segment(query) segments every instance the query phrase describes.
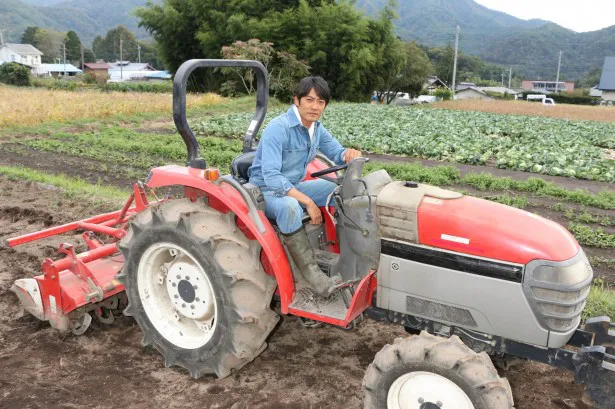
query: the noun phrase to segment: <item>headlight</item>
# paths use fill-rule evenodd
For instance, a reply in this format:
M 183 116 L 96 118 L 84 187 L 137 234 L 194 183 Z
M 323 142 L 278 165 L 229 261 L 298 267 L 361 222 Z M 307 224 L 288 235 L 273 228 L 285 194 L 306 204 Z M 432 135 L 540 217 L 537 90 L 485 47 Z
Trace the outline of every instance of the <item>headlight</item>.
M 524 291 L 537 317 L 543 326 L 551 331 L 564 332 L 574 329 L 578 326 L 593 277 L 593 272 L 585 254 L 581 249 L 577 255 L 571 259 L 561 262 L 556 262 L 541 260 L 536 260 L 528 263 L 523 284 Z

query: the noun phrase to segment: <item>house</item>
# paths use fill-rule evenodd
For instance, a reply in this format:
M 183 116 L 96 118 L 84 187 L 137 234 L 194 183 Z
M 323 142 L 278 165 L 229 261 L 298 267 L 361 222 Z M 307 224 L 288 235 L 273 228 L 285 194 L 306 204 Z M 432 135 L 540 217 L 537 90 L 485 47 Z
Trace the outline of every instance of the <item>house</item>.
M 492 97 L 485 92 L 477 88 L 473 87 L 469 87 L 456 92 L 454 98 L 456 100 L 464 100 L 468 99 L 481 100 L 492 100 L 496 99 Z
M 487 93 L 491 93 L 505 95 L 509 95 L 514 96 L 515 100 L 521 97 L 522 93 L 513 89 L 505 87 L 499 86 L 495 86 L 497 87 L 477 87 L 478 89 Z
M 39 74 L 38 70 L 41 64 L 41 58 L 43 54 L 33 46 L 28 44 L 3 43 L 5 44 L 0 45 L 0 62 L 15 62 L 26 66 L 30 68 L 33 74 Z
M 605 57 L 605 59 L 599 84 L 598 89 L 602 91 L 602 100 L 608 104 L 615 105 L 615 56 L 611 56 L 609 57 Z
M 107 63 L 110 67 L 108 71 L 111 82 L 118 82 L 132 80 L 145 80 L 146 75 L 159 70 L 157 70 L 146 63 L 132 63 L 128 61 L 120 61 L 113 63 Z
M 64 64 L 40 64 L 38 75 L 45 77 L 73 76 L 75 76 L 83 71 L 71 64 L 68 63 Z
M 429 76 L 423 86 L 423 88 L 430 94 L 432 94 L 436 89 L 441 88 L 449 89 L 449 87 L 442 81 L 437 77 L 435 76 Z
M 475 83 L 471 82 L 461 82 L 456 86 L 456 90 L 462 90 L 468 88 L 475 88 L 477 87 Z
M 555 92 L 556 85 L 556 81 L 532 80 L 522 80 L 522 88 L 527 91 L 531 91 L 535 92 L 546 93 Z M 564 91 L 569 92 L 574 91 L 575 87 L 575 83 L 570 81 L 559 81 L 557 86 L 558 92 Z
M 85 63 L 83 68 L 85 74 L 91 73 L 98 78 L 104 78 L 106 79 L 110 77 L 108 72 L 111 66 L 105 63 Z

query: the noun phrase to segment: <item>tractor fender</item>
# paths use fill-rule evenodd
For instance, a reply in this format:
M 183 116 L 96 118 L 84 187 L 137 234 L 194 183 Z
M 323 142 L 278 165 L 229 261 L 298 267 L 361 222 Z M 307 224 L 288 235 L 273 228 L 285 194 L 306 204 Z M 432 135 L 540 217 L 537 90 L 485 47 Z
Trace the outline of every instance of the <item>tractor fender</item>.
M 270 222 L 262 211 L 257 211 L 262 223 L 265 227 L 265 231 L 261 233 L 249 214 L 247 205 L 239 192 L 229 185 L 225 183 L 218 184 L 205 179 L 205 170 L 174 165 L 169 165 L 152 169 L 145 184 L 149 188 L 155 188 L 176 185 L 192 188 L 205 192 L 209 197 L 211 206 L 224 213 L 229 211 L 235 214 L 253 238 L 258 241 L 268 260 L 278 285 L 281 302 L 281 310 L 282 314 L 288 314 L 288 306 L 292 300 L 295 288 L 290 264 L 280 240 Z

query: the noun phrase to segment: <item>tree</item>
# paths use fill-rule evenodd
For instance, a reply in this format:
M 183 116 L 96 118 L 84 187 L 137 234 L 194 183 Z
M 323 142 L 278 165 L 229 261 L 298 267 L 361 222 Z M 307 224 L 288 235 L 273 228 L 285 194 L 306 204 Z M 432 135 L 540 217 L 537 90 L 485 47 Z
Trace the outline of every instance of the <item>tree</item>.
M 121 57 L 123 61 L 137 61 L 138 55 L 137 44 L 138 44 L 134 34 L 124 26 L 118 25 L 117 27 L 108 31 L 104 37 L 98 36 L 93 40 L 93 51 L 97 58 L 106 61 L 111 62 L 120 61 L 120 40 L 122 44 L 122 55 Z
M 29 86 L 31 81 L 30 76 L 30 70 L 26 67 L 22 65 L 12 62 L 11 62 L 0 65 L 0 83 L 3 83 L 11 85 L 24 86 Z
M 307 62 L 313 74 L 322 76 L 329 82 L 334 99 L 365 100 L 371 95 L 373 76 L 378 74 L 374 68 L 378 62 L 378 53 L 386 36 L 374 31 L 380 30 L 379 22 L 366 17 L 356 9 L 350 0 L 286 0 L 282 1 L 266 0 L 244 0 L 230 1 L 208 0 L 165 0 L 162 4 L 149 4 L 137 11 L 141 26 L 146 28 L 158 43 L 160 54 L 168 69 L 175 72 L 180 64 L 191 58 L 220 58 L 222 47 L 231 45 L 236 41 L 248 41 L 251 37 L 275 44 L 277 50 L 290 53 Z M 216 89 L 222 81 L 221 76 L 208 71 L 205 76 L 210 89 Z M 386 34 L 392 36 L 392 29 Z
M 602 69 L 600 68 L 595 68 L 584 75 L 582 79 L 579 82 L 579 86 L 585 88 L 591 88 L 598 85 L 600 81 Z
M 96 62 L 96 57 L 92 50 L 88 48 L 84 48 L 84 63 L 89 63 Z
M 66 55 L 66 59 L 76 66 L 80 66 L 81 56 L 81 48 L 82 44 L 81 41 L 77 35 L 76 32 L 71 30 L 66 35 L 65 39 Z
M 42 60 L 43 63 L 57 63 L 57 59 L 63 60 L 62 44 L 64 43 L 65 33 L 59 32 L 49 29 L 38 29 L 35 35 L 36 47 L 43 53 Z
M 221 52 L 224 58 L 229 59 L 245 59 L 256 60 L 262 63 L 268 71 L 268 80 L 270 89 L 275 97 L 283 99 L 290 99 L 294 87 L 299 79 L 309 74 L 309 66 L 303 61 L 298 60 L 294 54 L 287 52 L 279 52 L 274 49 L 273 43 L 267 42 L 263 42 L 258 39 L 251 39 L 246 42 L 238 41 L 229 46 L 223 47 Z M 233 72 L 238 79 L 242 82 L 243 87 L 248 94 L 252 94 L 255 90 L 255 75 L 252 69 L 229 68 L 222 71 Z M 234 94 L 236 82 L 231 80 L 223 84 L 226 91 Z
M 36 34 L 39 29 L 39 27 L 34 26 L 31 26 L 27 27 L 22 36 L 21 43 L 24 44 L 29 44 L 35 46 L 33 47 L 37 47 L 36 38 Z

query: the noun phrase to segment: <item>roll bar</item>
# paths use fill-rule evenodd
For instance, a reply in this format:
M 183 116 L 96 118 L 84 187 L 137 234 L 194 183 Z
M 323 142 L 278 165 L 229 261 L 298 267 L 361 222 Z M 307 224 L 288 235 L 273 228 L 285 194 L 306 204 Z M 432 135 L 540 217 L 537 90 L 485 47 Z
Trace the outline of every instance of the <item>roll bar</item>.
M 255 71 L 257 82 L 256 105 L 256 111 L 243 139 L 243 152 L 245 153 L 253 150 L 252 143 L 262 124 L 266 115 L 268 99 L 268 75 L 267 70 L 260 62 L 252 60 L 197 59 L 193 59 L 185 62 L 181 65 L 175 75 L 173 87 L 173 118 L 177 129 L 186 145 L 188 153 L 188 166 L 200 169 L 206 169 L 206 161 L 200 157 L 200 148 L 193 132 L 187 122 L 186 111 L 186 89 L 188 77 L 196 68 L 207 68 L 228 67 L 251 68 Z

